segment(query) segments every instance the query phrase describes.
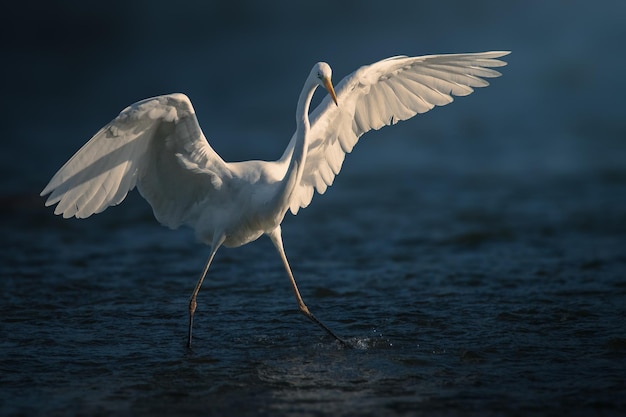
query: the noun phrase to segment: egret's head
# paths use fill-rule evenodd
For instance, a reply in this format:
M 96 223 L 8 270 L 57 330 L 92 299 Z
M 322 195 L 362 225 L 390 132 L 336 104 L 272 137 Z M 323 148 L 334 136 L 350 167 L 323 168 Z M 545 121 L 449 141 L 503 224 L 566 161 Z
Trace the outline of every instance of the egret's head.
M 336 105 L 338 105 L 337 98 L 331 81 L 332 75 L 332 71 L 330 67 L 327 63 L 323 62 L 319 62 L 314 66 L 313 70 L 318 80 L 319 85 L 324 87 L 328 91 Z

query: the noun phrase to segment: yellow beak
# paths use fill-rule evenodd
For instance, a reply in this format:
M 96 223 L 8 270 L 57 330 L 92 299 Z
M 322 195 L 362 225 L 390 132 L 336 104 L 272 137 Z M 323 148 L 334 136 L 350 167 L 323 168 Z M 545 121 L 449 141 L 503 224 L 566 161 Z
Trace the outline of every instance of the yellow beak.
M 337 99 L 331 80 L 328 78 L 324 78 L 323 82 L 324 86 L 327 90 L 331 96 L 336 105 L 338 106 L 338 102 Z

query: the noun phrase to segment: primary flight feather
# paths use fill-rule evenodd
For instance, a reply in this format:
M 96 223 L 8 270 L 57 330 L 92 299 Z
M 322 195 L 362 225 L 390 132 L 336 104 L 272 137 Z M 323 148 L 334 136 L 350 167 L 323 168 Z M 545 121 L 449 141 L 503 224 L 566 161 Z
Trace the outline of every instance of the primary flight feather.
M 510 52 L 494 51 L 480 53 L 433 55 L 417 57 L 392 57 L 361 68 L 344 78 L 334 90 L 331 81 L 332 70 L 325 62 L 315 64 L 305 82 L 296 108 L 296 131 L 280 159 L 273 161 L 226 162 L 211 148 L 200 127 L 190 100 L 186 95 L 178 93 L 155 97 L 132 104 L 98 132 L 56 173 L 40 194 L 49 195 L 46 206 L 57 204 L 54 213 L 69 217 L 85 218 L 120 203 L 135 186 L 151 206 L 157 221 L 171 228 L 186 225 L 192 227 L 200 240 L 211 246 L 210 256 L 192 294 L 189 305 L 188 345 L 191 345 L 193 321 L 198 291 L 219 246 L 237 247 L 250 242 L 265 234 L 269 236 L 278 251 L 290 279 L 300 310 L 342 344 L 346 343 L 314 317 L 302 300 L 283 248 L 280 225 L 288 209 L 294 214 L 310 204 L 315 191 L 323 194 L 339 172 L 346 154 L 351 152 L 360 137 L 370 130 L 393 124 L 453 101 L 453 96 L 471 95 L 473 88 L 488 86 L 487 78 L 497 77 L 501 74 L 492 68 L 507 65 L 499 59 Z M 314 92 L 319 85 L 330 93 L 309 115 L 309 107 Z

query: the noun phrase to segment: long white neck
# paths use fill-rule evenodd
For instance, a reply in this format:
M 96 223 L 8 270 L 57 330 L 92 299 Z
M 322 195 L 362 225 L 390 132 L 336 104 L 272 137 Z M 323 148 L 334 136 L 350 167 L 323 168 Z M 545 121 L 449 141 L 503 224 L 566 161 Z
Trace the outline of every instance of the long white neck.
M 287 210 L 292 193 L 296 186 L 301 180 L 307 156 L 310 124 L 308 115 L 311 101 L 318 84 L 316 73 L 312 71 L 305 83 L 299 97 L 296 112 L 296 122 L 297 126 L 293 150 L 285 176 L 282 181 L 280 193 L 282 202 Z
M 300 180 L 306 159 L 308 147 L 310 126 L 309 117 L 309 110 L 311 101 L 314 93 L 318 85 L 317 77 L 312 73 L 307 79 L 299 97 L 296 112 L 296 124 L 297 124 L 295 145 L 287 175 L 293 170 L 297 172 L 297 183 Z

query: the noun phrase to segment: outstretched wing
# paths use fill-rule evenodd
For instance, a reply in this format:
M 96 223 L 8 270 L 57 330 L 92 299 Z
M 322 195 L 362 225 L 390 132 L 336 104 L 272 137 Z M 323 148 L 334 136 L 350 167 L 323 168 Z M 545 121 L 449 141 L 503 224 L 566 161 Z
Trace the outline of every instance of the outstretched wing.
M 129 191 L 137 185 L 141 194 L 150 204 L 158 221 L 167 226 L 174 228 L 190 221 L 196 215 L 195 208 L 222 187 L 224 180 L 231 176 L 226 164 L 210 146 L 201 130 L 190 100 L 184 94 L 170 94 L 140 101 L 123 110 L 117 117 L 98 132 L 56 173 L 40 195 L 50 194 L 45 206 L 56 204 L 55 214 L 61 214 L 66 218 L 72 217 L 85 218 L 123 201 Z
M 394 57 L 362 67 L 342 80 L 337 86 L 336 91 L 339 105 L 335 105 L 327 96 L 312 113 L 308 153 L 301 181 L 294 192 L 290 206 L 292 213 L 296 214 L 299 209 L 308 206 L 315 191 L 323 194 L 339 172 L 346 154 L 352 151 L 360 136 L 372 129 L 376 129 L 408 119 L 419 113 L 424 113 L 436 106 L 443 106 L 453 101 L 453 96 L 470 95 L 475 87 L 484 87 L 490 84 L 484 78 L 499 77 L 501 73 L 489 68 L 504 66 L 505 62 L 495 59 L 510 54 L 504 51 L 479 53 L 436 55 L 416 57 Z M 285 152 L 291 152 L 292 145 Z

